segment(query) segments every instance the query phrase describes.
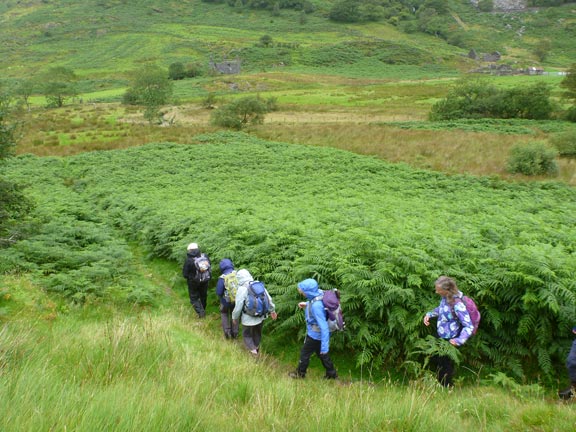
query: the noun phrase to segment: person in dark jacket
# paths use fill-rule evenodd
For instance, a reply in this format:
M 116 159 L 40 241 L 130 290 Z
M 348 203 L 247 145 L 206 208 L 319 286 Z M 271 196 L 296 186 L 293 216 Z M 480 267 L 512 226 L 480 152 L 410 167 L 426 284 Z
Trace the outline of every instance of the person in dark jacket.
M 318 284 L 315 279 L 307 279 L 302 281 L 297 285 L 299 293 L 307 298 L 308 302 L 299 302 L 298 307 L 305 310 L 305 319 L 307 327 L 307 334 L 302 348 L 301 349 L 299 362 L 296 371 L 288 375 L 293 378 L 304 378 L 306 374 L 312 354 L 316 354 L 320 359 L 325 369 L 325 379 L 335 379 L 338 377 L 336 369 L 329 355 L 330 333 L 326 316 L 326 312 L 321 299 L 323 292 L 319 289 Z
M 572 398 L 576 398 L 576 339 L 574 339 L 571 349 L 569 353 L 566 361 L 566 365 L 571 385 L 566 389 L 559 391 L 559 398 L 567 400 Z M 576 334 L 576 325 L 572 330 L 573 333 Z
M 187 281 L 190 302 L 197 314 L 199 318 L 204 318 L 206 313 L 208 284 L 211 277 L 210 262 L 209 258 L 201 252 L 197 243 L 190 243 L 187 248 L 187 256 L 183 266 L 182 275 Z M 209 268 L 205 269 L 206 265 Z
M 225 276 L 231 275 L 236 273 L 233 263 L 230 259 L 225 258 L 221 260 L 219 265 L 221 273 L 221 275 L 218 279 L 216 286 L 216 293 L 220 301 L 220 308 L 222 328 L 226 339 L 235 339 L 238 337 L 239 327 L 238 323 L 233 323 L 231 315 L 235 305 L 235 301 L 230 301 L 229 294 L 227 295 L 225 283 Z

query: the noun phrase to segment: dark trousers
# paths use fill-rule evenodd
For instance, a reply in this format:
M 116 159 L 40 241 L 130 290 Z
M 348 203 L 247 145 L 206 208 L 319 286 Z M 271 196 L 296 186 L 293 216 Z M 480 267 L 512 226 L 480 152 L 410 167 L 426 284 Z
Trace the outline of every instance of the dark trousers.
M 333 363 L 328 353 L 324 354 L 320 354 L 321 346 L 321 341 L 314 339 L 307 335 L 303 346 L 300 353 L 300 357 L 296 373 L 302 377 L 305 377 L 311 356 L 315 353 L 320 359 L 326 371 L 325 378 L 337 378 L 337 372 Z
M 445 387 L 453 386 L 452 378 L 453 379 L 455 369 L 452 361 L 449 357 L 445 356 L 432 356 L 430 361 L 432 366 L 436 372 L 438 381 Z
M 208 281 L 202 282 L 197 282 L 191 279 L 188 279 L 188 291 L 191 304 L 200 318 L 205 317 L 205 310 L 207 305 L 207 301 Z
M 250 351 L 254 350 L 258 351 L 261 340 L 262 335 L 263 321 L 260 324 L 252 326 L 247 326 L 243 325 L 243 341 L 246 347 Z
M 231 305 L 226 305 L 221 304 L 220 307 L 221 319 L 222 327 L 224 334 L 227 339 L 231 338 L 235 339 L 238 335 L 239 330 L 239 326 L 238 322 L 234 325 L 231 315 L 234 308 L 234 303 Z
M 572 384 L 572 385 L 576 385 L 576 338 L 573 342 L 571 349 L 567 358 L 566 364 L 568 372 L 569 377 Z

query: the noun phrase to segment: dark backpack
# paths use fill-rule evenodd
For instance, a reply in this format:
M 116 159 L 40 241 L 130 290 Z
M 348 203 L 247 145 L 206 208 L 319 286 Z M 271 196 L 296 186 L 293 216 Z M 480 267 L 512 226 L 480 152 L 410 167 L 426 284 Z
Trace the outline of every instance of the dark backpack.
M 323 291 L 323 295 L 316 297 L 310 301 L 310 308 L 314 302 L 321 299 L 325 310 L 329 329 L 330 332 L 338 331 L 342 331 L 345 329 L 345 325 L 340 300 L 340 295 L 337 289 Z
M 247 297 L 244 303 L 243 312 L 254 317 L 266 317 L 270 311 L 270 300 L 266 291 L 264 283 L 259 281 L 253 281 L 248 284 Z
M 194 258 L 194 264 L 197 271 L 194 279 L 197 282 L 203 282 L 207 281 L 211 279 L 211 265 L 209 260 L 203 253 L 199 256 Z
M 239 284 L 236 271 L 235 270 L 227 274 L 221 276 L 224 282 L 224 289 L 225 287 L 224 296 L 225 300 L 229 303 L 234 303 L 235 301 L 238 288 Z

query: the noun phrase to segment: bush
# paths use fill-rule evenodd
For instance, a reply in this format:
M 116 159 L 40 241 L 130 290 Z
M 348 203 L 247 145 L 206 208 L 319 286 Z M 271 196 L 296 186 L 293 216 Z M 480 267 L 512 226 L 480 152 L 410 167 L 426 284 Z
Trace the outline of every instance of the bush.
M 250 124 L 259 124 L 263 123 L 264 115 L 268 110 L 267 103 L 256 97 L 246 97 L 232 102 L 213 112 L 211 121 L 214 125 L 239 130 Z
M 576 130 L 572 130 L 567 132 L 559 134 L 553 135 L 550 140 L 550 144 L 552 144 L 558 151 L 558 155 L 565 157 L 576 158 Z
M 555 149 L 548 147 L 544 142 L 536 141 L 523 145 L 518 145 L 513 147 L 510 152 L 507 169 L 511 173 L 518 173 L 526 175 L 558 175 L 558 166 L 555 159 L 557 152 Z
M 576 106 L 572 106 L 574 107 L 570 107 L 566 112 L 563 118 L 567 121 L 574 122 L 576 122 Z

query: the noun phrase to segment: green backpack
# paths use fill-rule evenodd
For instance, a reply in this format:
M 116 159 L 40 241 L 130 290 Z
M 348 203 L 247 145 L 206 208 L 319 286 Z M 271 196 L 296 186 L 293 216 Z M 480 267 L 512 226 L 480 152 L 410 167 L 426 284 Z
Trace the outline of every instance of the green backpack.
M 236 271 L 235 270 L 225 275 L 221 275 L 224 281 L 225 292 L 224 290 L 224 296 L 225 300 L 229 303 L 234 303 L 235 301 L 239 284 Z

